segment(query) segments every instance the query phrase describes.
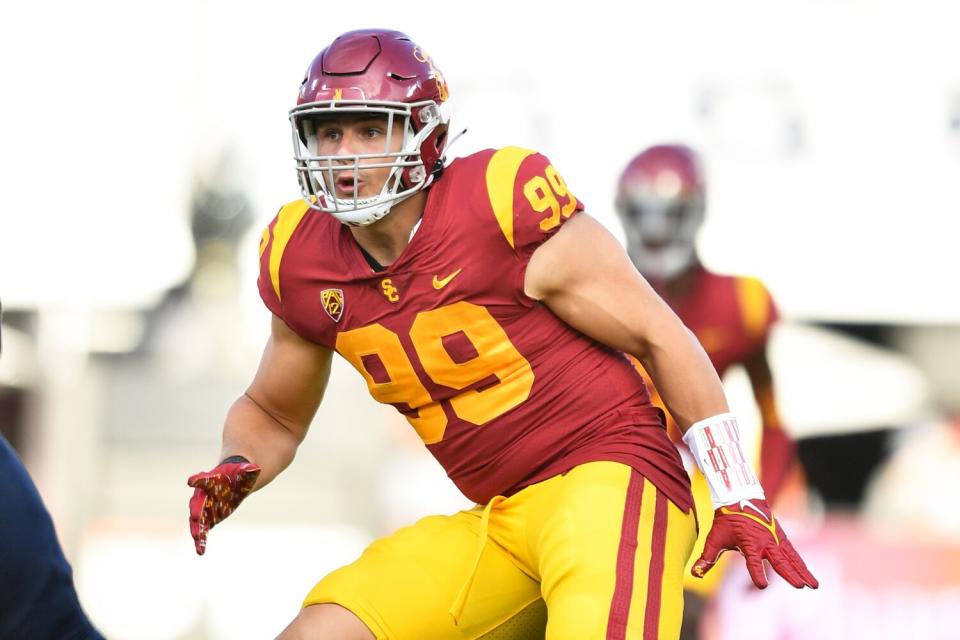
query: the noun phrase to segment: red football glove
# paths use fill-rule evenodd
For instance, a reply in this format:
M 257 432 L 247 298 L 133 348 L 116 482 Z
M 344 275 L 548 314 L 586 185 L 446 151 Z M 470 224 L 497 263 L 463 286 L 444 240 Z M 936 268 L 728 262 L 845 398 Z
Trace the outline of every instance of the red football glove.
M 196 488 L 189 504 L 190 516 L 190 529 L 198 556 L 205 553 L 207 531 L 229 516 L 252 490 L 261 471 L 259 466 L 248 461 L 232 462 L 225 461 L 210 471 L 194 474 L 188 480 L 187 485 Z
M 763 487 L 766 498 L 771 502 L 775 503 L 780 491 L 783 487 L 795 462 L 796 447 L 791 437 L 781 427 L 765 427 L 762 433 L 759 479 Z
M 716 508 L 713 524 L 706 539 L 703 553 L 691 569 L 694 576 L 703 577 L 713 566 L 724 551 L 737 549 L 744 555 L 748 571 L 755 585 L 762 590 L 768 585 L 762 561 L 767 560 L 776 572 L 794 587 L 801 588 L 805 586 L 816 589 L 819 585 L 787 538 L 783 529 L 775 519 L 765 500 L 754 499 Z

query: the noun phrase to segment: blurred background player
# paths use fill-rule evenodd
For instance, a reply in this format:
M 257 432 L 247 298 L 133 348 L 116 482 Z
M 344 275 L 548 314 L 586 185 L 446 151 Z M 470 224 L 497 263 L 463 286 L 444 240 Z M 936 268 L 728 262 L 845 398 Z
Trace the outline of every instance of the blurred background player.
M 0 434 L 0 640 L 103 640 L 102 636 L 94 629 L 81 608 L 74 586 L 72 570 L 61 549 L 51 518 L 28 472 L 5 438 Z
M 795 463 L 795 445 L 782 426 L 775 403 L 774 385 L 766 353 L 770 331 L 777 319 L 777 311 L 769 292 L 759 280 L 751 277 L 722 275 L 709 271 L 700 263 L 694 241 L 704 219 L 706 198 L 703 168 L 696 151 L 682 144 L 665 144 L 649 147 L 630 161 L 619 179 L 615 206 L 626 236 L 628 253 L 635 266 L 699 340 L 721 378 L 734 365 L 741 365 L 747 373 L 762 420 L 760 443 L 760 480 L 772 505 Z M 687 578 L 683 638 L 694 639 L 707 598 L 716 590 L 724 573 L 722 560 L 716 569 L 702 580 Z M 713 518 L 709 490 L 701 473 L 689 465 L 702 534 L 691 558 L 698 557 Z M 676 424 L 668 415 L 668 431 L 684 455 L 688 453 Z M 666 407 L 651 385 L 655 404 Z M 638 366 L 649 384 L 650 377 Z

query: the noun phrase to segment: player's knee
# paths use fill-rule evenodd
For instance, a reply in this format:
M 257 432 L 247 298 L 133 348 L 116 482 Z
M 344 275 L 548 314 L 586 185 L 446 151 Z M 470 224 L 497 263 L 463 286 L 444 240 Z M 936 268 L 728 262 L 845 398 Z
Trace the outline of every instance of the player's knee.
M 335 604 L 318 604 L 304 607 L 291 624 L 278 636 L 277 640 L 375 640 L 375 636 L 357 616 L 347 609 Z

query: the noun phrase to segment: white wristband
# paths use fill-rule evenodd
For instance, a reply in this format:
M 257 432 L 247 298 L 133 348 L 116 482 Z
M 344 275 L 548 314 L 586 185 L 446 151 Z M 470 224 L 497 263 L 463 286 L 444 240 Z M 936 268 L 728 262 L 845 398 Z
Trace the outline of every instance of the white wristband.
M 696 422 L 682 436 L 708 483 L 714 508 L 750 499 L 766 499 L 763 490 L 750 463 L 743 453 L 736 417 L 731 413 L 724 413 Z

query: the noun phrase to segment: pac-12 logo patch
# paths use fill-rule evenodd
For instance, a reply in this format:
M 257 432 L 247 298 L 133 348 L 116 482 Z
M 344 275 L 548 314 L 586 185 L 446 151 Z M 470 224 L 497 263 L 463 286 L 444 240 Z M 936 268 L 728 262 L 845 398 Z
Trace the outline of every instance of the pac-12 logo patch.
M 343 312 L 344 306 L 344 300 L 343 291 L 339 289 L 325 289 L 321 291 L 321 301 L 324 308 L 327 313 L 335 322 L 339 322 Z

